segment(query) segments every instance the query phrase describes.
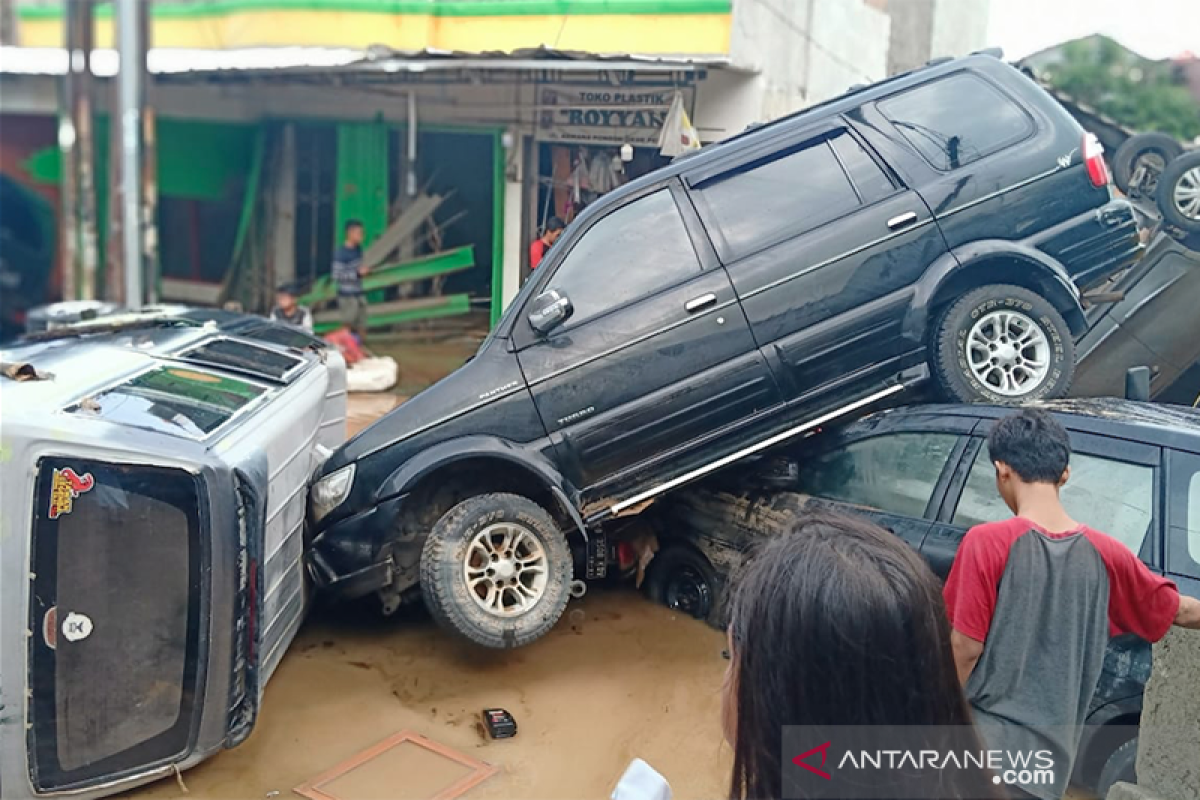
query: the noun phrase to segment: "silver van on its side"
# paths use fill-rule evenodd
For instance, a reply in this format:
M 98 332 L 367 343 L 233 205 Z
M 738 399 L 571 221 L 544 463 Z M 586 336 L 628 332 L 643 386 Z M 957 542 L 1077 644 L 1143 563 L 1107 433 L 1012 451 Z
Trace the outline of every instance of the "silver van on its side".
M 0 353 L 0 489 L 3 498 L 0 537 L 0 791 L 7 800 L 66 794 L 79 798 L 108 795 L 183 769 L 245 739 L 255 721 L 264 688 L 300 625 L 310 598 L 304 560 L 307 483 L 313 472 L 345 438 L 345 364 L 336 352 L 318 347 L 292 348 L 235 335 L 217 325 L 132 317 L 97 330 L 53 330 Z

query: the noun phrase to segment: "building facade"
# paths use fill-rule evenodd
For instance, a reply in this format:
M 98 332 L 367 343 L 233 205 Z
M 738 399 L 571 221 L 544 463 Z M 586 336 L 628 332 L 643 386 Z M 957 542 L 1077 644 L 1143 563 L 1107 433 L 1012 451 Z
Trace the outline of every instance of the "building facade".
M 407 255 L 416 257 L 433 248 L 473 247 L 474 268 L 448 277 L 442 290 L 490 303 L 494 317 L 510 300 L 528 271 L 528 245 L 551 215 L 568 217 L 605 191 L 660 164 L 659 135 L 672 104 L 680 101 L 705 143 L 887 76 L 901 0 L 228 0 L 153 0 L 150 25 L 152 85 L 147 96 L 162 129 L 158 137 L 159 233 L 163 298 L 208 301 L 229 293 L 229 250 L 240 242 L 239 221 L 252 214 L 250 192 L 270 194 L 270 231 L 263 231 L 258 261 L 268 265 L 256 298 L 267 296 L 262 287 L 282 279 L 313 281 L 325 271 L 342 222 L 353 216 L 367 222 L 369 236 L 378 236 L 419 194 L 442 196 L 432 232 Z M 65 55 L 52 53 L 63 43 L 63 2 L 15 0 L 16 38 L 29 58 L 6 57 L 0 68 L 0 114 L 25 120 L 53 118 Z M 111 3 L 96 10 L 97 154 L 102 183 L 109 146 L 106 122 L 115 62 Z M 59 176 L 52 139 L 25 154 L 37 180 L 52 182 Z M 929 49 L 954 25 L 931 26 Z M 955 43 L 961 52 L 984 45 L 976 39 Z M 933 19 L 955 2 L 930 3 Z

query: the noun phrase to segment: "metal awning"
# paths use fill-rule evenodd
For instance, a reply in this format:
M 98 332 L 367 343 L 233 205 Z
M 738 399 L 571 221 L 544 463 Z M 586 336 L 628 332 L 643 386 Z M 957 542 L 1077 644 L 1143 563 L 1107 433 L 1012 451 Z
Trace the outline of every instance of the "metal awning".
M 544 47 L 506 52 L 471 53 L 435 50 L 399 51 L 377 45 L 366 50 L 342 48 L 296 47 L 248 48 L 223 50 L 158 48 L 148 51 L 148 71 L 159 76 L 230 77 L 248 78 L 293 75 L 350 76 L 416 74 L 456 71 L 487 71 L 622 72 L 659 73 L 698 72 L 710 67 L 729 67 L 728 55 L 702 55 L 650 56 L 631 54 L 601 54 L 557 50 Z M 0 46 L 0 74 L 56 76 L 65 75 L 68 68 L 68 52 L 61 48 L 35 48 Z M 110 48 L 92 51 L 92 72 L 99 77 L 113 77 L 119 72 L 119 54 Z

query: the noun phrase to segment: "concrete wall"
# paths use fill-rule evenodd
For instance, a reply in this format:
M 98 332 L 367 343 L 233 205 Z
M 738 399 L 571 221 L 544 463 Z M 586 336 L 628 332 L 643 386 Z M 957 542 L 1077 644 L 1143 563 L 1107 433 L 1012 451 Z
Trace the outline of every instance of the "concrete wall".
M 838 95 L 854 84 L 885 78 L 890 25 L 887 14 L 863 0 L 735 0 L 729 57 L 735 68 L 756 74 L 756 78 L 737 91 L 743 107 L 753 109 L 755 121 L 768 121 Z M 705 113 L 714 114 L 712 103 L 705 103 Z
M 991 0 L 936 0 L 929 57 L 960 56 L 994 45 L 988 39 L 988 26 Z
M 919 67 L 932 58 L 963 55 L 989 46 L 987 34 L 991 0 L 870 0 L 873 4 L 887 12 L 891 19 L 891 31 L 888 56 L 888 74 L 895 74 Z

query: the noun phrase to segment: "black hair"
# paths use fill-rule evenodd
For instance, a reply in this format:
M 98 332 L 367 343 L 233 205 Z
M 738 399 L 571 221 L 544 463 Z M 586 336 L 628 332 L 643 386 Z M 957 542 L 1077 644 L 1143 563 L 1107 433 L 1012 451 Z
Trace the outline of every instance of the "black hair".
M 1049 413 L 1037 409 L 1024 409 L 998 421 L 989 433 L 987 442 L 989 457 L 992 461 L 1007 464 L 1026 483 L 1058 483 L 1070 463 L 1071 447 L 1067 432 Z
M 298 296 L 299 292 L 297 286 L 291 283 L 285 283 L 278 285 L 276 290 L 277 294 L 283 294 L 285 293 L 294 296 Z
M 362 222 L 358 219 L 353 218 L 346 221 L 344 225 L 344 234 L 348 234 L 351 230 L 356 228 L 361 229 L 364 227 Z
M 564 229 L 565 225 L 561 219 L 556 216 L 552 216 L 546 221 L 545 230 L 547 232 L 559 231 Z
M 861 517 L 825 512 L 803 514 L 789 533 L 769 539 L 740 573 L 731 603 L 732 673 L 736 682 L 736 728 L 730 798 L 782 798 L 783 788 L 781 733 L 784 726 L 931 726 L 911 735 L 929 747 L 945 746 L 942 734 L 973 750 L 980 747 L 958 677 L 940 583 L 922 559 L 900 539 Z M 920 778 L 931 782 L 926 797 L 992 798 L 996 793 L 987 771 L 968 768 Z

